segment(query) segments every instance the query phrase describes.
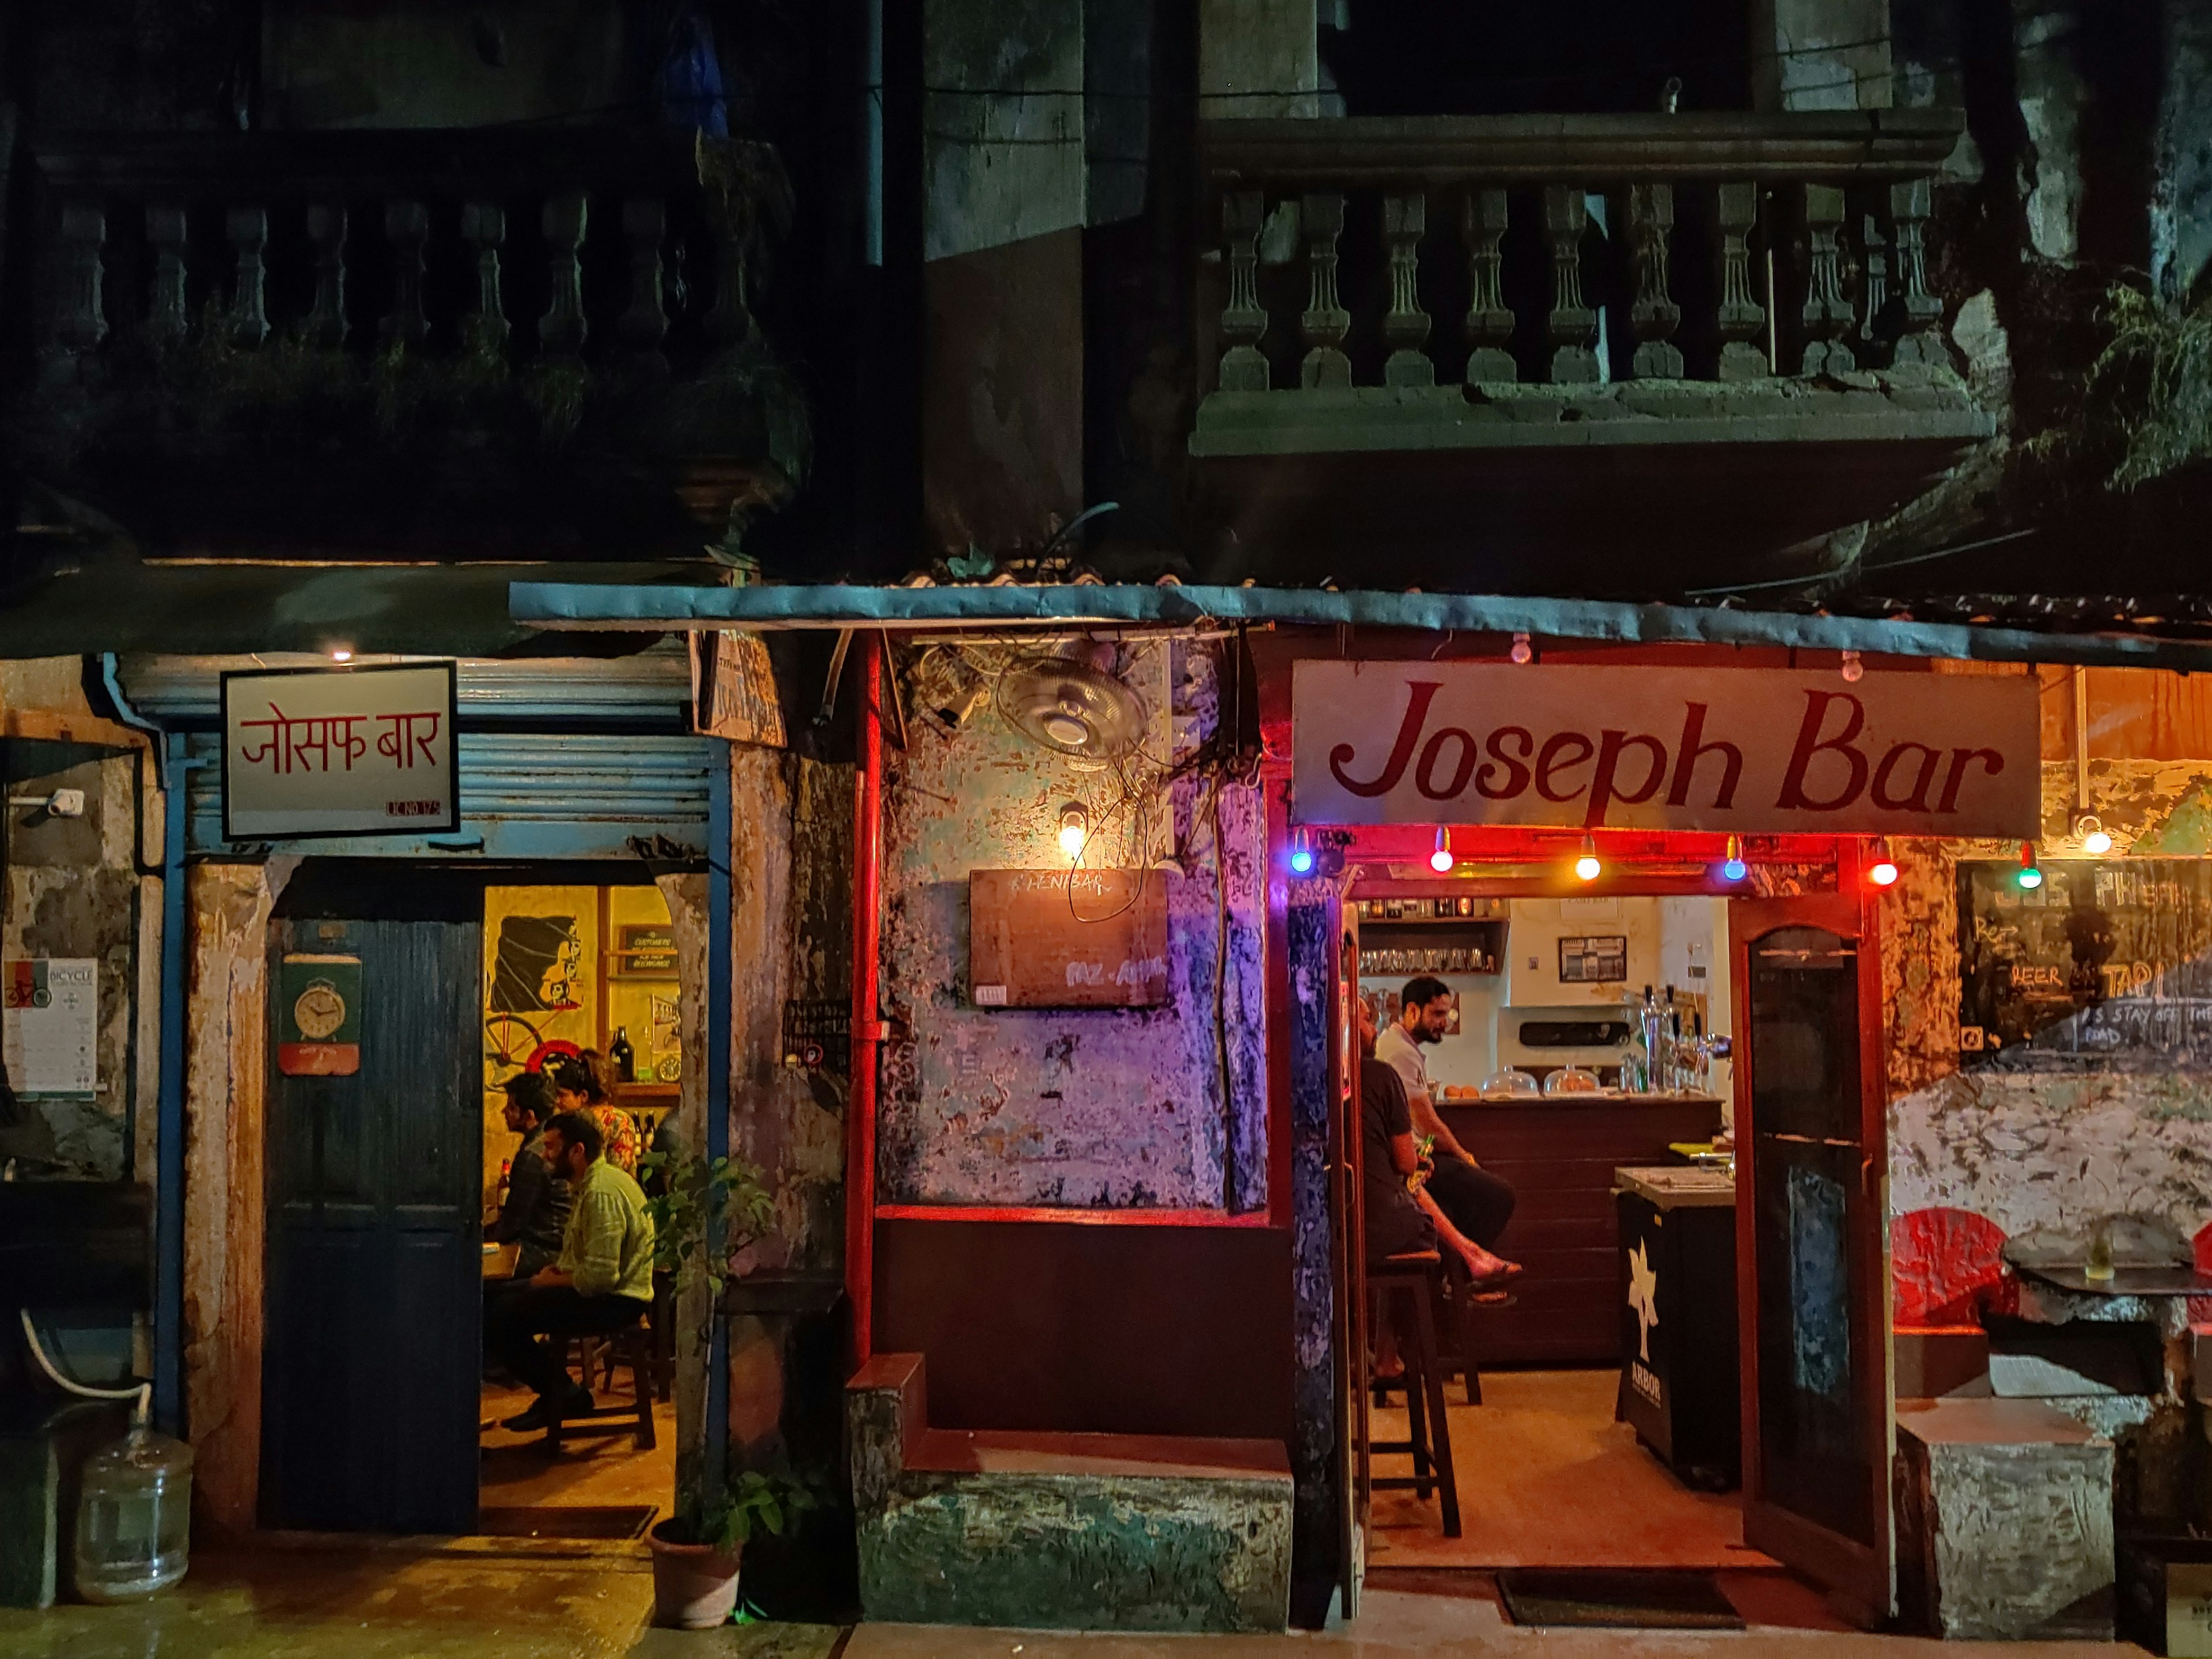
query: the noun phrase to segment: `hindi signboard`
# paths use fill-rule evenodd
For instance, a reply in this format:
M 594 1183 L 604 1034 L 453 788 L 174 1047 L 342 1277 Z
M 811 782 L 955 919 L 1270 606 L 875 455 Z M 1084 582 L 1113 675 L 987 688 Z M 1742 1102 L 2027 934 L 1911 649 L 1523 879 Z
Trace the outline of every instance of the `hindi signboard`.
M 223 752 L 222 784 L 224 838 L 242 841 L 453 831 L 460 826 L 454 742 L 456 685 L 454 665 L 448 662 L 390 666 L 235 672 L 222 675 Z
M 1848 682 L 1838 672 L 1312 660 L 1294 668 L 1294 822 L 1313 824 L 1414 823 L 2033 838 L 2039 827 L 2039 684 L 2033 677 L 1871 672 Z

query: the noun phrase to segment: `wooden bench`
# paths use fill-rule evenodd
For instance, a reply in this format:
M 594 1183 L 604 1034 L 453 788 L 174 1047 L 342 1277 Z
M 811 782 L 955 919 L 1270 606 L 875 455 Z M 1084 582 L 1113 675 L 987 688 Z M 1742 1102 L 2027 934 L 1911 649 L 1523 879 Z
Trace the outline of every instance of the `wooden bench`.
M 888 1354 L 872 1358 L 847 1384 L 848 1446 L 858 1522 L 862 1602 L 872 1621 L 1151 1632 L 1261 1632 L 1283 1630 L 1288 1616 L 1293 1486 L 1285 1449 L 1280 1442 L 1132 1435 L 948 1430 L 929 1425 L 922 1355 Z

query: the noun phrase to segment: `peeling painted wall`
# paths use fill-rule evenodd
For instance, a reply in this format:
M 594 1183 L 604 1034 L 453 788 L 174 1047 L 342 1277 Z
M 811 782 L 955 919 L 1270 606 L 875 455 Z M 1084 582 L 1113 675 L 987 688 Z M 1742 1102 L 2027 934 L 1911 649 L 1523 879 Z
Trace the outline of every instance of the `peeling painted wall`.
M 887 763 L 883 1006 L 907 1033 L 887 1061 L 879 1125 L 879 1201 L 889 1204 L 965 1204 L 1255 1211 L 1267 1203 L 1262 976 L 1265 825 L 1258 792 L 1193 776 L 1175 781 L 1163 806 L 1145 790 L 1119 819 L 1108 815 L 1122 787 L 1111 771 L 1087 771 L 1030 743 L 988 708 L 956 735 L 914 724 L 908 750 Z M 972 868 L 1062 868 L 1055 837 L 1061 805 L 1084 800 L 1098 827 L 1090 861 L 1112 866 L 1135 863 L 1127 823 L 1139 805 L 1150 809 L 1159 830 L 1146 838 L 1169 908 L 1170 1003 L 1136 1011 L 987 1010 L 968 1004 L 968 876 Z M 1126 651 L 1122 672 L 1147 691 L 1152 726 L 1143 749 L 1155 757 L 1187 757 L 1214 732 L 1218 686 L 1212 648 L 1198 643 L 1156 641 Z
M 2016 857 L 2016 843 L 1892 842 L 1902 874 L 1883 900 L 1882 942 L 1888 1072 L 1891 1212 L 1898 1222 L 1933 1209 L 1969 1212 L 2011 1236 L 2035 1227 L 2080 1228 L 2108 1213 L 2127 1212 L 2161 1218 L 2190 1238 L 2212 1221 L 2212 1074 L 2109 1071 L 2078 1076 L 1959 1070 L 1960 973 L 1956 865 L 1960 858 Z M 2092 803 L 2115 838 L 2113 855 L 2202 855 L 2212 843 L 2212 762 L 2092 762 Z M 1960 1293 L 1995 1273 L 1975 1229 L 1950 1227 L 1958 1248 L 1899 1249 L 1895 1264 L 1901 1320 L 1919 1308 L 1960 1307 Z M 2064 854 L 2075 780 L 2071 765 L 2045 763 L 2045 860 Z M 1932 1220 L 1905 1224 L 1926 1232 Z

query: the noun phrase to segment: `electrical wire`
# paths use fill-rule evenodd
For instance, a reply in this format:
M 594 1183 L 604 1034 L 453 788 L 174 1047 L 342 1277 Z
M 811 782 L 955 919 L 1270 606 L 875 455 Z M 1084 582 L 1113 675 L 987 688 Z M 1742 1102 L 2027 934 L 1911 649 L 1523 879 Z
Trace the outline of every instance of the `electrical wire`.
M 49 1379 L 66 1391 L 82 1398 L 108 1401 L 135 1400 L 134 1425 L 143 1426 L 149 1420 L 151 1383 L 143 1383 L 124 1389 L 101 1389 L 82 1384 L 64 1375 L 46 1354 L 27 1309 L 19 1310 L 19 1316 L 31 1354 Z

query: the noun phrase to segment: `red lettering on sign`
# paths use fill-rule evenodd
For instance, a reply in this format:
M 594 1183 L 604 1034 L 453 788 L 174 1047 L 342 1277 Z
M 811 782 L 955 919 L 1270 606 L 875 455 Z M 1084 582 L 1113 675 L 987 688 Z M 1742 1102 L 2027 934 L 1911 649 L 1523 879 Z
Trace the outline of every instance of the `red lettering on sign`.
M 1723 757 L 1722 781 L 1715 798 L 1716 810 L 1730 810 L 1743 766 L 1743 754 L 1735 744 L 1724 740 L 1704 742 L 1704 725 L 1709 705 L 1700 702 L 1686 703 L 1683 732 L 1667 804 L 1673 807 L 1686 805 L 1698 764 L 1705 755 L 1718 754 Z
M 1668 754 L 1663 743 L 1651 734 L 1629 734 L 1615 728 L 1602 731 L 1585 821 L 1586 827 L 1601 826 L 1610 803 L 1616 799 L 1634 805 L 1649 800 L 1666 780 L 1668 769 Z M 1634 792 L 1618 787 L 1618 766 L 1624 750 L 1640 748 L 1649 758 L 1648 770 Z
M 1535 776 L 1538 793 L 1549 801 L 1565 802 L 1581 793 L 1585 786 L 1577 782 L 1564 788 L 1564 793 L 1555 793 L 1552 786 L 1556 774 L 1571 770 L 1589 762 L 1596 750 L 1589 738 L 1579 732 L 1569 732 L 1556 733 L 1547 739 L 1538 755 Z
M 1961 747 L 1952 750 L 1949 765 L 1937 808 L 1941 813 L 1955 812 L 1957 799 L 1968 764 L 1975 761 L 1982 762 L 1990 776 L 2002 773 L 2004 763 L 2002 757 L 1995 750 L 1985 749 L 1968 749 Z
M 1784 810 L 1838 811 L 1850 805 L 1865 789 L 1869 763 L 1864 755 L 1851 744 L 1864 726 L 1864 707 L 1858 698 L 1847 692 L 1806 691 L 1808 705 L 1777 805 Z M 1806 793 L 1807 773 L 1814 756 L 1824 751 L 1842 756 L 1848 769 L 1849 781 L 1840 792 L 1826 799 L 1816 799 Z M 1846 703 L 1849 709 L 1842 730 L 1832 737 L 1822 737 L 1828 706 L 1836 701 Z
M 1875 805 L 1888 810 L 1909 810 L 1924 813 L 1929 810 L 1927 795 L 1941 762 L 1940 751 L 1926 744 L 1908 740 L 1891 746 L 1874 771 L 1871 796 Z M 1895 770 L 1911 750 L 1923 757 L 1911 788 L 1900 796 L 1893 793 L 1890 787 Z
M 1465 788 L 1476 763 L 1480 745 L 1473 735 L 1461 727 L 1444 727 L 1431 736 L 1423 749 L 1415 774 L 1416 785 L 1421 793 L 1429 799 L 1442 800 L 1456 797 Z M 1449 782 L 1441 787 L 1436 786 L 1436 773 L 1449 741 L 1458 744 L 1457 760 Z
M 1409 684 L 1409 699 L 1407 711 L 1383 770 L 1376 778 L 1363 783 L 1350 777 L 1343 769 L 1355 757 L 1355 746 L 1348 743 L 1334 745 L 1329 756 L 1329 770 L 1340 785 L 1356 796 L 1370 799 L 1388 793 L 1400 783 L 1412 759 L 1430 704 L 1441 686 L 1441 682 L 1413 682 Z
M 1490 736 L 1486 748 L 1490 756 L 1475 775 L 1475 786 L 1479 793 L 1491 799 L 1509 799 L 1519 796 L 1528 787 L 1531 775 L 1527 763 L 1535 750 L 1533 734 L 1525 727 L 1511 726 L 1500 727 Z M 1517 739 L 1517 759 L 1507 753 L 1505 739 Z

